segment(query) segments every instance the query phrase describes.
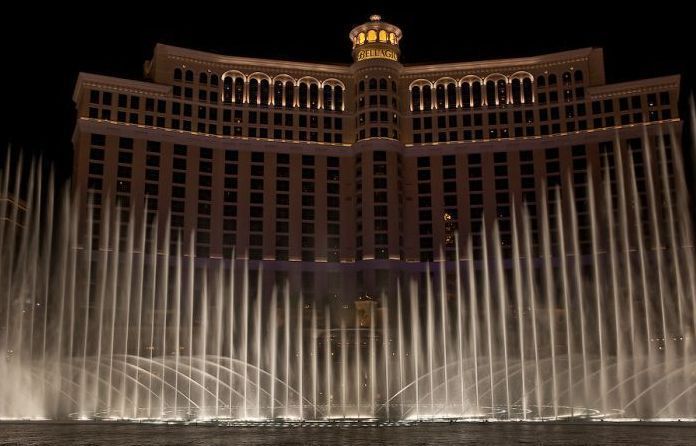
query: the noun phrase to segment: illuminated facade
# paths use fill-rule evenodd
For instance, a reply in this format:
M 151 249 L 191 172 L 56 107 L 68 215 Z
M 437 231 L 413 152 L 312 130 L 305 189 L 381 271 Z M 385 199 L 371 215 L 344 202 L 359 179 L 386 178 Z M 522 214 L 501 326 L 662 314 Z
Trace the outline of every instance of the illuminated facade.
M 537 204 L 557 188 L 565 198 L 573 192 L 581 235 L 588 232 L 587 184 L 599 184 L 609 163 L 601 161 L 637 151 L 645 134 L 651 139 L 670 130 L 681 132 L 678 114 L 679 75 L 606 85 L 602 49 L 589 48 L 524 58 L 426 65 L 402 65 L 400 55 L 401 30 L 372 15 L 370 21 L 351 30 L 353 65 L 333 65 L 232 57 L 158 44 L 145 67 L 145 82 L 80 73 L 74 95 L 78 116 L 74 137 L 74 187 L 86 203 L 89 191 L 94 195 L 94 220 L 98 224 L 109 196 L 136 217 L 153 221 L 156 212 L 171 214 L 171 235 L 163 224 L 156 229 L 161 247 L 169 239 L 172 249 L 180 234 L 194 234 L 194 239 L 184 237 L 184 252 L 193 249 L 200 258 L 230 258 L 249 259 L 252 269 L 260 266 L 319 296 L 374 294 L 391 287 L 401 271 L 424 272 L 426 261 L 452 260 L 455 253 L 455 231 L 472 240 L 474 257 L 482 255 L 481 227 L 498 221 L 503 252 L 509 252 L 512 211 L 528 207 L 533 228 L 537 228 Z M 581 249 L 586 249 L 589 240 L 581 236 Z

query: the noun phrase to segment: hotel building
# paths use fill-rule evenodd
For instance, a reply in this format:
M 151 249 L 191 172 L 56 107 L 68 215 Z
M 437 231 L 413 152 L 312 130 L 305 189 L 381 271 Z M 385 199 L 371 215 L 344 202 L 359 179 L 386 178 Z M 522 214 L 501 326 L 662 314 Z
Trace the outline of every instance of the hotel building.
M 537 253 L 540 204 L 561 194 L 566 208 L 572 199 L 578 215 L 580 250 L 589 250 L 588 185 L 600 189 L 603 176 L 616 183 L 616 158 L 622 156 L 624 170 L 633 165 L 644 213 L 647 205 L 644 162 L 657 163 L 657 156 L 643 156 L 644 138 L 654 146 L 658 136 L 682 131 L 678 113 L 679 75 L 606 84 L 602 49 L 587 48 L 522 58 L 423 65 L 402 64 L 399 44 L 403 36 L 400 29 L 375 16 L 349 33 L 353 64 L 339 65 L 235 57 L 158 44 L 151 59 L 145 63 L 144 80 L 131 80 L 80 72 L 73 97 L 76 106 L 73 187 L 85 204 L 91 201 L 95 225 L 104 217 L 106 203 L 119 203 L 125 216 L 155 222 L 155 214 L 170 216 L 170 228 L 161 223 L 146 236 L 156 236 L 161 250 L 176 249 L 176 242 L 183 233 L 183 252 L 194 252 L 200 262 L 231 258 L 248 259 L 252 271 L 262 266 L 268 281 L 289 279 L 290 287 L 321 300 L 351 301 L 360 294 L 376 295 L 393 287 L 397 277 L 405 273 L 423 273 L 428 263 L 455 259 L 455 232 L 459 232 L 462 257 L 471 238 L 474 258 L 483 255 L 483 225 L 490 230 L 497 221 L 501 253 L 510 255 L 512 215 L 528 209 Z M 551 223 L 556 208 L 548 205 Z

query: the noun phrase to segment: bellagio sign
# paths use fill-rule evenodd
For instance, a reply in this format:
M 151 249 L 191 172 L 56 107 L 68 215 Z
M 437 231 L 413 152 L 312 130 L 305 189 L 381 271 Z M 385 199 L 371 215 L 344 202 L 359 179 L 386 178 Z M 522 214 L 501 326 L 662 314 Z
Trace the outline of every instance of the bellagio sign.
M 392 50 L 388 49 L 360 49 L 357 54 L 357 61 L 361 61 L 369 59 L 386 59 L 396 61 L 398 60 L 396 52 Z

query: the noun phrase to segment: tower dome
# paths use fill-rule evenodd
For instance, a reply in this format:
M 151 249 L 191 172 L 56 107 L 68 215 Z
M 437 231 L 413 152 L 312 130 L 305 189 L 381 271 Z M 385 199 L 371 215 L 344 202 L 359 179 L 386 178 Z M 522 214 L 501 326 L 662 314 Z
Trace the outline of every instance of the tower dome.
M 348 36 L 353 44 L 353 57 L 355 62 L 372 59 L 384 59 L 398 62 L 400 54 L 399 43 L 402 36 L 401 30 L 396 26 L 383 21 L 380 15 L 370 15 L 369 21 L 353 28 Z

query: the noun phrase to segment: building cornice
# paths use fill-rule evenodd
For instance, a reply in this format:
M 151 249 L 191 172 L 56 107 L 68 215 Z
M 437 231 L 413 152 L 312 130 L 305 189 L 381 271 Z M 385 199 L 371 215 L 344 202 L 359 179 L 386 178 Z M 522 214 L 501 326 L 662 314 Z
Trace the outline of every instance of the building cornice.
M 643 79 L 632 81 L 616 83 L 593 87 L 588 87 L 587 92 L 591 99 L 609 98 L 615 96 L 625 96 L 631 94 L 642 94 L 648 92 L 661 91 L 673 89 L 678 89 L 680 85 L 681 75 L 672 75 L 660 77 Z
M 271 69 L 275 71 L 290 71 L 306 73 L 320 73 L 338 76 L 351 76 L 350 65 L 312 63 L 233 56 L 229 56 L 172 46 L 158 43 L 155 48 L 155 58 L 164 57 L 184 63 L 194 63 L 217 67 L 224 71 L 241 67 Z
M 678 117 L 656 121 L 637 123 L 607 127 L 554 134 L 504 139 L 497 139 L 470 141 L 437 142 L 417 144 L 405 144 L 405 154 L 420 156 L 430 154 L 437 150 L 444 154 L 452 154 L 470 151 L 472 147 L 476 147 L 477 152 L 494 152 L 512 150 L 522 150 L 532 147 L 536 148 L 566 146 L 593 143 L 615 139 L 617 134 L 623 138 L 643 135 L 644 130 L 651 132 L 657 132 L 665 126 L 674 125 L 680 126 L 682 122 Z
M 470 151 L 472 147 L 481 152 L 525 149 L 531 147 L 551 147 L 562 145 L 582 144 L 603 141 L 609 138 L 615 138 L 618 132 L 624 137 L 632 135 L 640 136 L 646 128 L 650 133 L 669 125 L 681 125 L 682 120 L 675 118 L 651 122 L 637 123 L 549 135 L 503 139 L 467 141 L 438 142 L 419 144 L 407 144 L 388 138 L 370 138 L 352 143 L 339 144 L 318 142 L 279 140 L 261 138 L 226 136 L 163 128 L 91 118 L 82 117 L 77 120 L 74 141 L 78 131 L 95 132 L 107 132 L 111 130 L 122 136 L 147 139 L 155 139 L 166 142 L 223 148 L 235 147 L 244 150 L 286 151 L 290 148 L 304 154 L 320 154 L 336 156 L 354 155 L 361 152 L 367 147 L 373 146 L 382 150 L 402 150 L 405 155 L 428 155 L 436 151 L 443 154 L 451 154 Z
M 589 47 L 587 48 L 522 58 L 498 59 L 482 61 L 448 63 L 440 64 L 418 65 L 406 65 L 403 69 L 401 73 L 403 77 L 415 77 L 433 75 L 439 74 L 444 72 L 450 75 L 454 72 L 465 72 L 468 74 L 474 74 L 475 72 L 488 73 L 495 70 L 512 71 L 547 68 L 556 65 L 561 65 L 587 61 L 592 53 L 601 49 Z
M 79 99 L 83 86 L 97 86 L 100 88 L 107 88 L 114 91 L 119 91 L 144 95 L 149 95 L 168 96 L 172 87 L 149 82 L 139 81 L 102 75 L 80 72 L 77 79 L 75 89 L 73 95 L 73 102 L 77 103 Z
M 95 131 L 100 132 L 111 130 L 125 136 L 148 139 L 156 138 L 160 141 L 182 144 L 189 144 L 210 147 L 232 147 L 245 148 L 249 150 L 264 149 L 271 151 L 277 150 L 282 151 L 296 146 L 297 151 L 306 154 L 318 154 L 345 155 L 353 144 L 344 143 L 342 144 L 307 141 L 285 140 L 277 140 L 266 138 L 244 137 L 220 135 L 142 125 L 94 118 L 80 117 L 76 123 L 76 130 L 91 132 Z

